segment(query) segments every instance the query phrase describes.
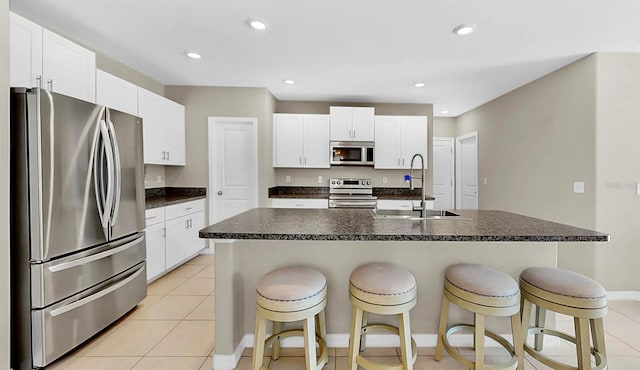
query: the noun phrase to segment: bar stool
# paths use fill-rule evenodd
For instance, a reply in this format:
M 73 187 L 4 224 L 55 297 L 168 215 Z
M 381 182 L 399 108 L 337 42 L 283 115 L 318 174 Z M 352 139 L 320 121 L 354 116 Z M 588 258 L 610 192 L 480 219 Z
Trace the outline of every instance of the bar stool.
M 520 294 L 517 282 L 507 274 L 482 265 L 474 264 L 457 264 L 448 267 L 445 271 L 444 291 L 443 295 L 435 359 L 441 361 L 443 347 L 458 362 L 470 369 L 483 369 L 487 367 L 484 363 L 484 340 L 486 336 L 494 340 L 506 349 L 512 357 L 507 363 L 497 366 L 490 366 L 491 369 L 524 369 L 524 353 L 522 345 L 520 314 Z M 471 361 L 461 355 L 459 351 L 450 345 L 448 336 L 461 332 L 472 332 L 474 337 L 475 361 Z M 485 316 L 510 317 L 514 344 L 509 343 L 505 338 L 485 328 Z M 449 302 L 474 313 L 474 325 L 456 324 L 447 329 Z
M 525 336 L 524 348 L 532 357 L 549 367 L 556 370 L 581 369 L 607 369 L 607 363 L 603 319 L 607 311 L 607 301 L 605 289 L 596 281 L 577 273 L 554 268 L 533 267 L 523 270 L 520 276 L 520 287 L 522 294 L 522 325 Z M 576 344 L 578 368 L 574 367 L 553 360 L 542 354 L 543 337 L 545 334 L 557 337 Z M 548 310 L 574 317 L 575 337 L 559 331 L 545 328 L 545 317 Z M 529 327 L 532 305 L 536 305 L 535 318 L 535 326 Z M 534 334 L 535 339 L 534 348 L 525 343 L 527 334 Z M 593 353 L 596 366 L 592 368 L 591 355 Z M 589 333 L 593 342 L 593 347 L 591 347 Z
M 371 263 L 360 266 L 353 271 L 350 277 L 350 299 L 353 305 L 352 314 L 349 353 L 350 358 L 349 369 L 356 370 L 358 365 L 366 369 L 395 369 L 412 370 L 416 359 L 416 345 L 411 336 L 410 325 L 410 311 L 417 303 L 417 287 L 415 278 L 410 272 L 398 266 L 388 263 Z M 393 364 L 381 364 L 365 358 L 358 353 L 364 349 L 365 336 L 372 332 L 388 332 L 400 336 L 401 362 Z M 368 313 L 384 315 L 397 315 L 399 322 L 398 327 L 386 324 L 368 324 Z
M 280 351 L 280 340 L 287 337 L 300 335 L 304 337 L 306 370 L 320 370 L 328 361 L 328 355 L 326 341 L 325 309 L 327 301 L 327 286 L 325 276 L 320 272 L 312 268 L 301 266 L 292 266 L 278 269 L 270 272 L 261 277 L 257 284 L 256 291 L 257 310 L 252 370 L 266 369 L 262 365 L 265 347 L 272 345 L 272 360 L 278 360 Z M 281 322 L 305 321 L 302 329 L 281 330 Z M 267 320 L 273 321 L 273 334 L 266 339 Z M 320 354 L 316 360 L 316 340 L 319 346 Z

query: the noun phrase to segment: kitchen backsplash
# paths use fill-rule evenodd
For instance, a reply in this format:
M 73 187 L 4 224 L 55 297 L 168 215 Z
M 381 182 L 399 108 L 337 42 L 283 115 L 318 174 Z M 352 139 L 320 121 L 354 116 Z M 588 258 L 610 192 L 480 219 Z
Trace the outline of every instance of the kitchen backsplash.
M 351 166 L 336 166 L 329 169 L 291 169 L 279 168 L 275 170 L 276 186 L 329 186 L 328 182 L 329 178 L 345 178 L 349 177 L 358 178 L 373 178 L 373 187 L 409 187 L 408 183 L 404 181 L 404 176 L 409 174 L 410 170 L 375 170 L 371 167 Z M 432 189 L 431 177 L 427 175 L 427 189 Z M 419 176 L 419 169 L 413 172 L 415 176 Z M 319 184 L 318 176 L 322 176 L 322 180 Z M 286 181 L 289 176 L 289 182 Z
M 152 188 L 156 188 L 165 187 L 166 185 L 165 167 L 158 165 L 145 165 L 145 177 L 144 181 L 145 185 L 145 189 Z

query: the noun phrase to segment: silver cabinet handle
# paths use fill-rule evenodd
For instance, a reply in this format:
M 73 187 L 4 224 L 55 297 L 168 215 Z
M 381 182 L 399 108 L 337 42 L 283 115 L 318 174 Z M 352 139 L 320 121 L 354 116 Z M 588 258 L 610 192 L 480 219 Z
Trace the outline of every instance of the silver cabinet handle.
M 163 228 L 162 229 L 162 233 L 163 231 L 162 236 L 165 237 L 166 237 L 166 227 L 165 227 Z
M 48 89 L 48 90 L 53 91 L 53 81 L 52 79 L 48 79 L 47 83 Z
M 187 210 L 187 211 L 192 209 L 194 207 L 186 207 L 185 210 Z
M 121 252 L 125 250 L 129 249 L 138 244 L 144 240 L 144 236 L 141 236 L 136 239 L 121 246 L 98 253 L 85 257 L 79 258 L 75 260 L 48 267 L 51 272 L 56 272 L 68 269 L 104 258 L 108 257 Z
M 135 279 L 143 272 L 144 272 L 144 268 L 140 268 L 139 270 L 130 276 L 118 283 L 87 297 L 74 302 L 70 304 L 57 309 L 51 311 L 50 315 L 54 317 L 65 313 L 75 309 L 98 299 L 116 290 L 129 283 Z
M 398 158 L 398 166 L 400 166 L 400 158 Z
M 357 138 L 356 137 L 356 132 L 357 131 L 353 130 L 353 139 Z
M 36 83 L 38 88 L 42 88 L 42 77 L 41 75 L 37 75 L 36 78 Z
M 302 157 L 299 157 L 299 163 L 301 166 L 302 162 Z
M 218 195 L 223 195 L 223 192 L 222 191 L 218 191 L 217 194 Z
M 307 163 L 307 158 L 305 155 L 304 160 L 304 165 L 308 164 Z
M 147 217 L 144 219 L 149 220 L 156 218 L 158 216 L 153 216 L 151 217 Z
M 167 151 L 167 158 L 165 159 L 170 160 L 170 151 Z

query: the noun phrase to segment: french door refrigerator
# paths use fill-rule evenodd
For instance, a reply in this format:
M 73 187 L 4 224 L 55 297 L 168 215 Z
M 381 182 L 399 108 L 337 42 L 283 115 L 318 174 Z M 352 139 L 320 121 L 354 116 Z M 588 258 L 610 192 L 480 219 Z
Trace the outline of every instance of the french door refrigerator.
M 44 367 L 94 335 L 137 305 L 146 295 L 144 212 L 144 179 L 141 118 L 38 88 L 24 89 L 13 88 L 11 92 L 11 251 L 11 363 L 13 369 L 30 369 Z

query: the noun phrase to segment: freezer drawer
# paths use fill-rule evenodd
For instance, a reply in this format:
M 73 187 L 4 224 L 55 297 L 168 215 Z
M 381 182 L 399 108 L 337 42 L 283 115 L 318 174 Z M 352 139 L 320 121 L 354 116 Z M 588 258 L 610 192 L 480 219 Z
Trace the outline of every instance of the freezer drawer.
M 32 308 L 42 308 L 89 288 L 114 276 L 145 260 L 146 256 L 145 233 L 139 233 L 134 235 L 81 253 L 77 253 L 70 256 L 40 264 L 31 264 L 31 290 Z
M 110 324 L 137 305 L 146 295 L 146 279 L 145 262 L 140 264 L 125 272 L 93 288 L 45 309 L 32 310 L 32 339 L 33 363 L 34 367 L 42 367 L 47 365 L 89 338 Z

